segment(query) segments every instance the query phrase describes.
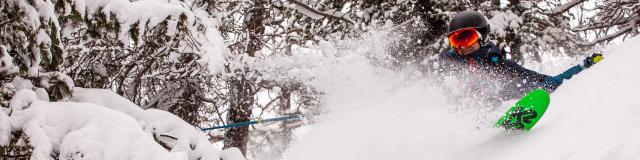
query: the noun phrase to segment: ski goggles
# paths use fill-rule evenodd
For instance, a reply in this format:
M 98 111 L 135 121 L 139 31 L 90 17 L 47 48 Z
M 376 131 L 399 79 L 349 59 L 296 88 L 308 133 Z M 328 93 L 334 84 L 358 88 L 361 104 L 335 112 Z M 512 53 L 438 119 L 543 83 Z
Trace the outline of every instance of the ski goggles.
M 468 47 L 473 45 L 477 42 L 478 42 L 481 37 L 480 33 L 475 29 L 477 28 L 463 28 L 454 31 L 449 34 L 448 37 L 450 46 L 455 49 L 460 49 L 460 47 Z

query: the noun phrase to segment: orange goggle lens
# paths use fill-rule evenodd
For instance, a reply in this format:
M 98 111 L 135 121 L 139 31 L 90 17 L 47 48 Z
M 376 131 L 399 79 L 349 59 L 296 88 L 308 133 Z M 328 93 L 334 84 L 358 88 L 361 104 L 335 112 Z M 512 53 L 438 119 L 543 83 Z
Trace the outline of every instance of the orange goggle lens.
M 477 42 L 478 42 L 479 38 L 480 38 L 479 33 L 475 28 L 464 28 L 455 31 L 449 34 L 449 41 L 452 48 L 458 49 L 461 47 L 466 47 L 471 46 Z

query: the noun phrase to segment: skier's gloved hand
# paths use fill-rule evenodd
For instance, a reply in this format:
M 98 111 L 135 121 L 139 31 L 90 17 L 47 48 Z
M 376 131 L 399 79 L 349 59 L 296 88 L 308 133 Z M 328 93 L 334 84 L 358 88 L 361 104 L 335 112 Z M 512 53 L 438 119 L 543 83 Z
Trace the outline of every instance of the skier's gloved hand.
M 583 66 L 584 68 L 588 68 L 597 63 L 603 59 L 603 55 L 598 53 L 595 53 L 593 54 L 589 57 L 585 58 L 583 61 Z

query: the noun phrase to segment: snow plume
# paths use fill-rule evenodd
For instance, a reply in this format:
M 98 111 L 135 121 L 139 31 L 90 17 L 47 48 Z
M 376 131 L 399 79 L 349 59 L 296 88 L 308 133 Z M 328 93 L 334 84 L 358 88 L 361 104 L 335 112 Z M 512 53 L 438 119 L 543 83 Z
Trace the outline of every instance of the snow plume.
M 332 42 L 321 42 L 318 46 L 309 48 L 294 48 L 292 57 L 274 57 L 272 63 L 263 64 L 272 71 L 287 75 L 282 77 L 299 79 L 324 93 L 321 102 L 326 113 L 319 117 L 320 121 L 304 129 L 305 131 L 285 154 L 286 159 L 324 160 L 331 159 L 424 159 L 424 155 L 428 155 L 432 159 L 446 159 L 454 154 L 453 150 L 463 150 L 463 143 L 477 141 L 475 137 L 486 132 L 476 131 L 476 123 L 470 119 L 458 116 L 452 113 L 454 106 L 449 103 L 443 91 L 431 85 L 434 80 L 422 77 L 417 73 L 410 70 L 392 69 L 385 67 L 391 58 L 386 51 L 388 44 L 394 37 L 389 33 L 393 28 L 385 25 L 381 30 L 376 30 L 365 34 L 361 39 Z
M 320 41 L 318 45 L 309 47 L 292 46 L 292 55 L 274 55 L 269 57 L 265 60 L 252 64 L 263 73 L 265 79 L 280 81 L 285 81 L 293 79 L 303 81 L 306 83 L 324 83 L 324 81 L 314 79 L 321 78 L 325 78 L 321 74 L 325 74 L 338 65 L 351 64 L 351 62 L 373 63 L 377 66 L 385 66 L 386 61 L 392 58 L 384 51 L 389 41 L 389 32 L 393 29 L 391 25 L 385 25 L 374 31 L 365 34 L 361 40 L 356 41 L 352 40 L 328 41 Z M 324 88 L 324 85 L 317 85 L 313 86 Z
M 135 119 L 125 114 L 92 104 L 84 103 L 57 102 L 53 103 L 38 100 L 35 93 L 30 90 L 24 89 L 17 92 L 11 102 L 11 125 L 13 130 L 22 130 L 29 138 L 29 145 L 34 147 L 32 159 L 50 159 L 53 152 L 60 153 L 60 159 L 134 159 L 138 160 L 155 159 L 177 160 L 182 159 L 188 159 L 184 152 L 170 153 L 155 142 L 152 137 L 145 133 Z

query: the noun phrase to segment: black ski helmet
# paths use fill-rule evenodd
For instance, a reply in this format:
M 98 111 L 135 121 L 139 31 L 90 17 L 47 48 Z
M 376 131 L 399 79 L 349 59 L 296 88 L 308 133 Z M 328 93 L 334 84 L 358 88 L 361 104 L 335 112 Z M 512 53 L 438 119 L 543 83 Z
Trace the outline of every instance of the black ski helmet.
M 488 35 L 490 31 L 490 26 L 486 19 L 484 15 L 476 11 L 470 10 L 466 10 L 468 11 L 463 11 L 458 13 L 449 21 L 447 35 L 451 34 L 454 31 L 464 28 L 476 28 L 477 30 L 481 35 L 481 44 L 486 43 L 488 40 Z

